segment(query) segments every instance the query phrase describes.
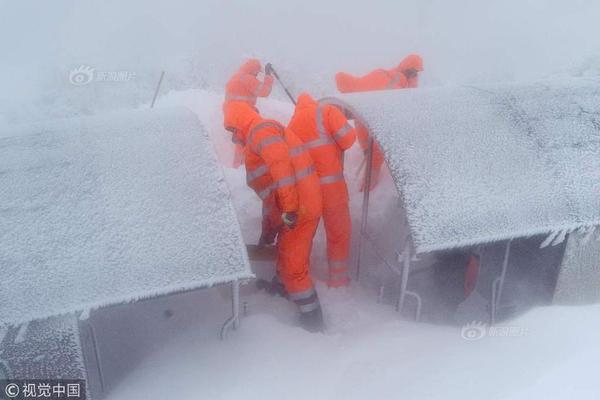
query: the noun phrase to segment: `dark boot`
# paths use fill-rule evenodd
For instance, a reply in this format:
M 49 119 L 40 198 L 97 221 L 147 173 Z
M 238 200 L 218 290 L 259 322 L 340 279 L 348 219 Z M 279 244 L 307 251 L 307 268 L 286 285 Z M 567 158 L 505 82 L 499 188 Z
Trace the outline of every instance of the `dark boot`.
M 306 312 L 301 312 L 299 319 L 300 325 L 306 330 L 312 333 L 320 332 L 324 332 L 324 325 L 322 311 L 320 304 L 316 309 Z
M 265 290 L 269 294 L 273 296 L 280 296 L 284 298 L 288 298 L 288 293 L 283 284 L 277 275 L 270 282 L 266 280 L 258 279 L 256 285 L 259 290 Z

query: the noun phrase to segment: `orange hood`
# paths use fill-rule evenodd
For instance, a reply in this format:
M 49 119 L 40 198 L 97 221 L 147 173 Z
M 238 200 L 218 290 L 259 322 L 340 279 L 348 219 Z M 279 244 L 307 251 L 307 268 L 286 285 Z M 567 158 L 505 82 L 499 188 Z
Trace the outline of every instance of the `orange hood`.
M 247 74 L 255 75 L 256 76 L 262 69 L 261 62 L 257 59 L 252 58 L 248 60 L 240 67 L 239 72 Z
M 303 93 L 298 96 L 296 108 L 307 108 L 316 104 L 318 103 L 307 93 Z
M 400 64 L 398 65 L 397 69 L 401 71 L 405 71 L 411 69 L 413 69 L 419 72 L 423 71 L 423 61 L 420 55 L 414 54 L 410 54 L 402 60 Z

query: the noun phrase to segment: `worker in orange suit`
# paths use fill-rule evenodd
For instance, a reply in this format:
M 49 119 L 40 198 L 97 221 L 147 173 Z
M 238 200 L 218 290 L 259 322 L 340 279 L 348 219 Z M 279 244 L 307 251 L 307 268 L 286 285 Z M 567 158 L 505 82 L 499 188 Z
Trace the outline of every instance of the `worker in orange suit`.
M 360 77 L 356 77 L 344 72 L 337 73 L 335 77 L 337 88 L 342 93 L 400 89 L 409 88 L 416 88 L 418 85 L 418 75 L 423 69 L 423 62 L 421 57 L 416 54 L 411 54 L 403 59 L 398 66 L 390 70 L 380 69 L 375 70 L 364 76 Z M 384 162 L 383 154 L 378 144 L 374 143 L 372 164 L 371 185 L 371 190 L 375 187 L 379 180 L 381 169 Z M 356 127 L 357 137 L 366 157 L 368 149 L 369 138 L 368 129 L 356 121 Z M 366 182 L 363 180 L 360 190 L 364 190 Z
M 278 258 L 277 263 L 277 272 L 286 289 L 288 298 L 298 305 L 300 312 L 300 324 L 309 331 L 322 330 L 323 322 L 321 307 L 309 271 L 309 261 L 313 240 L 322 212 L 322 201 L 319 178 L 310 155 L 303 146 L 303 142 L 290 130 L 275 121 L 263 119 L 249 104 L 242 102 L 231 102 L 225 108 L 225 128 L 232 133 L 232 141 L 244 145 L 246 160 L 247 183 L 257 194 L 265 205 L 272 207 L 266 213 L 272 223 L 280 225 L 277 241 Z
M 229 102 L 238 101 L 246 103 L 253 107 L 256 107 L 257 97 L 267 97 L 271 93 L 273 82 L 272 70 L 269 62 L 265 67 L 265 76 L 262 82 L 258 79 L 258 74 L 263 70 L 260 61 L 256 59 L 250 59 L 245 62 L 226 84 L 224 109 Z M 243 164 L 244 151 L 241 145 L 236 145 L 233 166 L 236 168 Z
M 343 112 L 335 106 L 319 104 L 309 94 L 301 94 L 298 99 L 294 114 L 288 126 L 304 143 L 304 147 L 308 149 L 313 160 L 320 180 L 323 200 L 323 218 L 327 240 L 328 272 L 328 287 L 335 287 L 346 286 L 350 283 L 349 264 L 350 241 L 351 235 L 351 221 L 349 209 L 349 197 L 343 170 L 344 162 L 344 151 L 350 148 L 355 141 L 355 131 L 349 124 Z

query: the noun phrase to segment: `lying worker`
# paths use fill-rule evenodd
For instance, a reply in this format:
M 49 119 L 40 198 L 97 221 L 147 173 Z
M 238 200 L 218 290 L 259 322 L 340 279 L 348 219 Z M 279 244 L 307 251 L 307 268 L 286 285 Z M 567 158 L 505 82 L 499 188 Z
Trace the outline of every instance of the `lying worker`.
M 265 75 L 263 83 L 258 78 L 258 74 L 263 70 L 260 61 L 256 59 L 250 59 L 245 62 L 226 84 L 225 99 L 223 106 L 223 111 L 228 103 L 234 101 L 245 102 L 256 109 L 257 97 L 268 97 L 272 89 L 273 81 L 272 72 L 270 64 L 265 65 Z M 233 165 L 236 169 L 244 162 L 243 158 L 244 152 L 242 146 L 236 145 Z
M 349 266 L 349 258 L 351 231 L 351 221 L 349 209 L 349 197 L 343 170 L 344 162 L 344 151 L 350 148 L 355 140 L 355 131 L 348 123 L 342 111 L 335 106 L 319 104 L 307 94 L 301 94 L 298 99 L 294 114 L 288 126 L 304 143 L 304 147 L 308 149 L 313 160 L 320 179 L 323 202 L 323 217 L 327 240 L 328 272 L 328 287 L 335 287 L 346 286 L 350 283 Z
M 403 59 L 398 66 L 390 70 L 380 69 L 375 70 L 362 77 L 356 77 L 343 72 L 338 73 L 335 77 L 338 90 L 342 93 L 400 89 L 417 87 L 418 83 L 418 76 L 419 72 L 423 71 L 423 62 L 421 57 L 415 54 L 411 54 Z M 374 143 L 372 164 L 371 185 L 371 190 L 375 187 L 379 180 L 381 170 L 384 160 L 383 154 L 377 143 Z M 369 140 L 368 129 L 356 121 L 357 137 L 366 157 L 368 149 Z M 364 190 L 366 179 L 363 180 L 360 190 Z
M 249 104 L 241 102 L 232 102 L 225 108 L 225 128 L 232 133 L 232 140 L 243 145 L 245 149 L 247 180 L 248 184 L 266 204 L 270 205 L 268 212 L 271 221 L 280 223 L 277 241 L 278 256 L 277 272 L 287 291 L 288 297 L 298 305 L 300 312 L 300 323 L 306 330 L 317 331 L 322 329 L 323 323 L 321 307 L 309 271 L 309 262 L 313 239 L 318 225 L 322 210 L 322 204 L 319 179 L 310 155 L 303 147 L 302 141 L 291 131 L 275 121 L 263 119 Z

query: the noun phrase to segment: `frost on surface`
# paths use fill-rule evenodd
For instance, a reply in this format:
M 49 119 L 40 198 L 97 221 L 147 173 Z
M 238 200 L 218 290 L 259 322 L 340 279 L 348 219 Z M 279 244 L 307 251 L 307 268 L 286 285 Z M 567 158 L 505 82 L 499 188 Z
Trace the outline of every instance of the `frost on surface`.
M 182 109 L 163 109 L 117 113 L 98 117 L 64 120 L 0 132 L 0 269 L 2 276 L 0 291 L 0 324 L 14 324 L 32 319 L 81 310 L 220 283 L 251 275 L 238 223 L 223 176 L 206 132 L 193 114 Z
M 569 235 L 562 264 L 558 278 L 555 293 L 553 300 L 555 304 L 572 305 L 588 304 L 600 301 L 600 288 L 598 284 L 600 280 L 600 241 L 590 240 L 589 233 L 573 233 Z
M 398 190 L 405 204 L 414 242 L 419 252 L 470 245 L 531 235 L 555 233 L 549 244 L 564 239 L 564 233 L 580 228 L 599 225 L 600 218 L 600 80 L 591 78 L 530 84 L 387 91 L 338 96 L 362 117 L 382 147 Z
M 81 347 L 77 319 L 73 314 L 64 316 L 30 322 L 24 330 L 23 326 L 10 328 L 0 350 L 0 358 L 5 362 L 9 369 L 11 377 L 17 379 L 55 379 L 59 377 L 64 377 L 70 379 L 86 379 L 83 354 Z

